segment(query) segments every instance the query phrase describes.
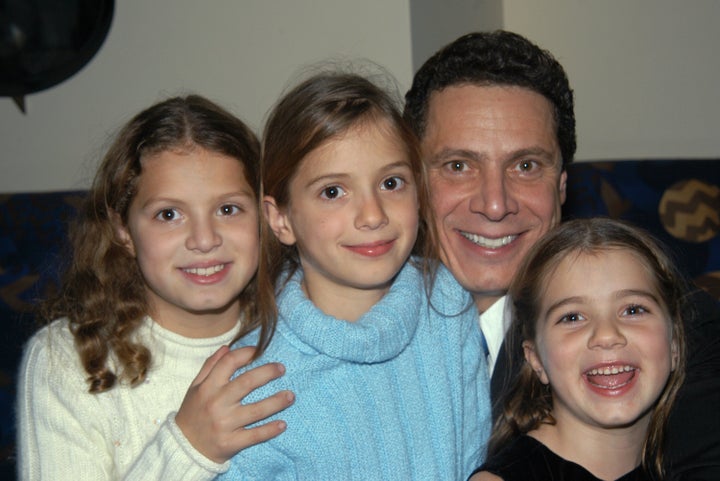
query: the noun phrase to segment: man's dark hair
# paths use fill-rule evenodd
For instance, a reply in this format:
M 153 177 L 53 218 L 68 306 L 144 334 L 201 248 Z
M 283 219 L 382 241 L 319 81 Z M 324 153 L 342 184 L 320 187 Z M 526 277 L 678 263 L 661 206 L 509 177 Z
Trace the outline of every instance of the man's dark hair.
M 554 107 L 557 137 L 562 156 L 563 167 L 572 161 L 576 150 L 576 142 L 573 94 L 564 69 L 551 53 L 542 49 L 522 36 L 508 31 L 499 30 L 492 32 L 479 32 L 466 34 L 447 45 L 427 60 L 415 75 L 411 89 L 406 94 L 404 116 L 420 139 L 425 135 L 430 95 L 447 87 L 466 84 L 484 86 L 503 85 L 527 88 L 546 97 Z

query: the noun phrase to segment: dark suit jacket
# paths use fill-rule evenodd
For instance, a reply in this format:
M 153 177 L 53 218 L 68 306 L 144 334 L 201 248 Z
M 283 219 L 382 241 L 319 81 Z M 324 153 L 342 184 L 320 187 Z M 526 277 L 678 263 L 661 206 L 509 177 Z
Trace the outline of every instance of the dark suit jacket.
M 691 294 L 689 306 L 693 311 L 685 316 L 685 326 L 687 346 L 687 360 L 686 377 L 674 405 L 665 435 L 664 462 L 667 481 L 720 481 L 720 303 L 700 289 Z M 497 359 L 491 382 L 491 395 L 493 406 L 493 420 L 501 413 L 500 399 L 503 391 L 511 382 L 514 372 L 522 363 L 522 359 L 509 360 L 504 342 Z

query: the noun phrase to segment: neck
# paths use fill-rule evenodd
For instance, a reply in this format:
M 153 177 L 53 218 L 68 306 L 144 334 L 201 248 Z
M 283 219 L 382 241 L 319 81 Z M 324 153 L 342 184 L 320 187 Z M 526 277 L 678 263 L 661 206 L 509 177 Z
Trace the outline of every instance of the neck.
M 324 313 L 338 319 L 353 322 L 357 320 L 370 310 L 388 291 L 389 287 L 382 289 L 361 289 L 353 288 L 337 289 L 331 290 L 321 288 L 324 286 L 316 286 L 306 278 L 303 281 L 302 286 L 303 290 L 309 299 Z
M 219 336 L 233 329 L 237 324 L 240 314 L 239 302 L 235 301 L 228 306 L 217 310 L 198 312 L 192 312 L 179 308 L 171 309 L 166 306 L 159 308 L 155 308 L 154 303 L 150 302 L 150 317 L 158 324 L 168 330 L 188 338 L 209 338 Z
M 554 425 L 543 424 L 536 430 L 527 433 L 544 444 L 552 451 L 561 457 L 582 466 L 598 478 L 604 480 L 615 480 L 631 471 L 641 463 L 643 443 L 646 435 L 649 418 L 647 416 L 630 426 L 619 428 L 606 429 L 577 422 L 571 423 L 564 423 L 560 420 Z

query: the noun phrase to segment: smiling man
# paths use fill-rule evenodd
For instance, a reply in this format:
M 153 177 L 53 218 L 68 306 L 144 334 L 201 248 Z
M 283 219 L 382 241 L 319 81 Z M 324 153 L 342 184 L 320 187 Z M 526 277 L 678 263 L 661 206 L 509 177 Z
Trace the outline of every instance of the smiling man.
M 473 297 L 481 313 L 479 322 L 488 345 L 488 359 L 492 377 L 491 390 L 494 402 L 509 375 L 501 351 L 504 334 L 509 324 L 505 293 L 523 258 L 536 241 L 561 221 L 561 207 L 566 198 L 567 165 L 572 161 L 576 149 L 573 93 L 563 68 L 552 55 L 518 34 L 504 31 L 465 34 L 436 53 L 420 68 L 407 95 L 404 115 L 420 138 L 423 157 L 430 174 L 432 203 L 440 238 L 442 261 Z M 720 480 L 720 371 L 720 317 L 717 304 L 700 291 L 691 298 L 695 313 L 685 319 L 689 343 L 688 374 L 669 422 L 665 452 L 668 480 Z

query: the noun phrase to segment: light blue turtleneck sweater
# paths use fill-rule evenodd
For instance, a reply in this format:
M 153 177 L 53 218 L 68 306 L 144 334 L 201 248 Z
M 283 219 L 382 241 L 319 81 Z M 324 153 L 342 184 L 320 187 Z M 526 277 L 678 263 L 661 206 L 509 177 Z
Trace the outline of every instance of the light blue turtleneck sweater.
M 232 459 L 229 471 L 217 479 L 232 480 L 464 480 L 483 460 L 491 421 L 487 369 L 478 322 L 478 314 L 469 296 L 443 267 L 439 270 L 429 304 L 420 271 L 408 264 L 404 267 L 383 299 L 356 322 L 347 322 L 324 314 L 302 293 L 300 272 L 293 277 L 278 297 L 279 318 L 276 332 L 266 352 L 253 366 L 273 361 L 282 362 L 287 368 L 284 376 L 253 392 L 242 402 L 251 403 L 283 389 L 292 390 L 296 395 L 296 403 L 275 417 L 287 421 L 287 430 L 277 438 L 242 451 Z M 254 345 L 257 335 L 249 335 L 236 345 Z

